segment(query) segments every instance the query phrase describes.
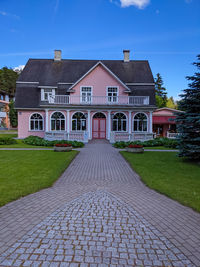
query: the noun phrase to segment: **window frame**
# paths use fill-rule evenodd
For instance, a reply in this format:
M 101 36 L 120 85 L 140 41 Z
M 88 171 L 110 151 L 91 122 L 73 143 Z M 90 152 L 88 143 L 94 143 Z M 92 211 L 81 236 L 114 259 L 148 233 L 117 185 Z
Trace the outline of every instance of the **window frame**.
M 123 112 L 118 112 L 114 113 L 112 121 L 112 131 L 115 132 L 124 133 L 128 132 L 128 120 L 127 115 Z M 117 122 L 117 130 L 113 130 L 114 119 L 115 121 L 116 119 L 115 120 L 114 117 L 116 114 L 120 114 L 120 113 L 124 115 L 126 117 L 125 122 L 126 120 L 126 130 L 125 131 L 123 130 L 119 130 L 118 125 L 118 119 Z M 124 119 L 121 120 L 124 121 Z
M 56 132 L 61 132 L 66 131 L 66 118 L 65 114 L 61 111 L 55 111 L 51 114 L 50 119 L 50 127 L 51 131 Z M 59 119 L 61 120 L 59 121 L 64 120 L 64 130 L 60 129 L 60 130 L 55 129 L 57 130 L 52 130 L 52 117 L 56 112 L 57 114 L 57 112 L 62 114 L 64 117 L 64 119 Z M 61 123 L 60 121 L 60 125 L 61 127 Z
M 32 113 L 29 117 L 29 131 L 34 132 L 40 132 L 44 131 L 44 117 L 41 113 L 36 112 Z M 37 114 L 41 116 L 43 118 L 39 121 L 42 121 L 42 130 L 36 129 L 38 130 L 35 129 L 31 129 L 31 117 L 35 114 Z M 34 124 L 34 128 L 35 128 L 35 122 Z
M 107 86 L 106 89 L 107 103 L 118 103 L 119 91 L 119 86 Z M 117 96 L 113 96 L 113 94 L 112 97 L 111 95 L 112 101 L 109 101 L 109 99 L 108 92 L 109 94 L 108 89 L 110 89 L 111 88 L 116 88 L 117 90 Z M 113 97 L 116 97 L 116 101 L 114 101 L 113 102 Z
M 87 131 L 87 118 L 86 118 L 84 113 L 81 111 L 77 111 L 73 113 L 71 117 L 71 131 L 74 132 L 82 132 Z M 74 120 L 73 117 L 76 113 L 82 113 L 85 118 L 86 119 L 81 119 L 80 122 L 81 120 L 80 126 L 81 124 L 81 130 L 77 130 L 77 123 L 76 124 L 76 128 L 74 131 L 73 128 L 73 120 Z M 85 130 L 82 130 L 82 121 L 85 120 Z M 76 121 L 78 120 L 76 119 Z
M 50 102 L 50 96 L 55 96 L 55 88 L 42 88 L 41 91 L 41 101 L 45 101 Z M 47 99 L 45 99 L 45 94 L 49 95 L 48 96 Z M 51 89 L 51 92 L 45 92 L 45 90 L 49 90 L 50 91 Z
M 148 115 L 144 112 L 136 112 L 138 113 L 134 114 L 133 119 L 133 129 L 132 127 L 133 131 L 133 132 L 142 133 L 147 133 L 149 130 L 149 125 L 148 127 L 149 121 Z M 145 119 L 146 123 L 146 129 L 148 130 L 144 131 L 145 130 L 139 131 L 134 129 L 135 116 L 139 115 L 137 114 L 142 114 L 146 116 L 146 121 Z M 138 120 L 137 127 L 138 129 L 138 124 L 139 122 Z M 143 129 L 143 124 L 142 127 Z
M 91 104 L 92 102 L 93 90 L 93 86 L 81 86 L 80 89 L 80 102 L 84 104 Z M 90 101 L 83 101 L 83 96 L 82 95 L 83 91 L 81 90 L 84 88 L 90 88 L 91 90 L 90 94 L 91 92 Z M 87 96 L 89 95 L 85 96 L 87 98 L 90 96 Z

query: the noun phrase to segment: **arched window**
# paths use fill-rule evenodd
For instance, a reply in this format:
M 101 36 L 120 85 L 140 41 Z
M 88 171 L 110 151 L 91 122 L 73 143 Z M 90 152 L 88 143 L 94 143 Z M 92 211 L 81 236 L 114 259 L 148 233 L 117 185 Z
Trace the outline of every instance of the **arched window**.
M 77 112 L 73 115 L 72 120 L 72 130 L 75 131 L 85 131 L 86 129 L 86 118 L 84 114 L 80 112 Z
M 95 118 L 106 118 L 105 114 L 101 113 L 102 112 L 99 112 L 95 113 L 96 114 L 92 117 Z
M 116 113 L 113 118 L 113 131 L 126 131 L 127 129 L 127 120 L 125 114 L 121 113 Z
M 39 113 L 35 113 L 31 115 L 30 120 L 30 130 L 33 131 L 42 131 L 43 129 L 43 119 L 42 115 L 38 114 Z
M 51 117 L 51 130 L 54 131 L 64 131 L 65 129 L 65 115 L 64 117 L 63 113 L 59 112 L 54 112 Z
M 135 115 L 134 120 L 134 128 L 133 130 L 137 132 L 146 132 L 147 130 L 147 116 L 143 113 L 139 113 Z

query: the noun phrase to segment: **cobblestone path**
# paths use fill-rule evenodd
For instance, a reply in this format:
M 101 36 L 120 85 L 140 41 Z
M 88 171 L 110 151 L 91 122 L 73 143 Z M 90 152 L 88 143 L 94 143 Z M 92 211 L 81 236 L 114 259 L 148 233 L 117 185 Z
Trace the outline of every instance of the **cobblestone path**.
M 118 152 L 107 143 L 98 142 L 86 146 L 52 188 L 46 189 L 26 197 L 0 208 L 0 266 L 160 266 L 200 266 L 200 256 L 199 252 L 200 240 L 200 215 L 176 202 L 145 187 L 137 176 Z

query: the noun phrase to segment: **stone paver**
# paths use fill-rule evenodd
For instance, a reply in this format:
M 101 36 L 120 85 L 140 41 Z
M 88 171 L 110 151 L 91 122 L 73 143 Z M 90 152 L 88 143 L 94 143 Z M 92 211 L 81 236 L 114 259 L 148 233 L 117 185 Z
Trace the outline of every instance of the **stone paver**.
M 121 156 L 118 151 L 105 142 L 97 142 L 87 145 L 79 154 L 52 188 L 46 189 L 6 205 L 0 209 L 0 266 L 108 266 L 200 266 L 200 215 L 189 208 L 185 207 L 174 201 L 149 189 L 144 185 Z

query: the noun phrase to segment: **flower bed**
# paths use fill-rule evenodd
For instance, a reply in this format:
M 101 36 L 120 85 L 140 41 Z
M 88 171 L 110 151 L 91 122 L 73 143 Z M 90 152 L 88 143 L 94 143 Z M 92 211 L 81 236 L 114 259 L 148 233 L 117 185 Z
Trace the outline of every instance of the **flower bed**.
M 73 150 L 72 149 L 72 145 L 70 144 L 66 143 L 64 144 L 55 144 L 54 149 L 55 152 L 65 152 Z
M 142 145 L 134 144 L 130 144 L 126 149 L 127 152 L 136 153 L 143 153 L 144 151 L 144 149 Z

